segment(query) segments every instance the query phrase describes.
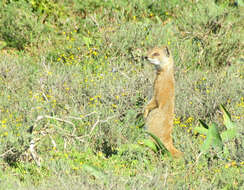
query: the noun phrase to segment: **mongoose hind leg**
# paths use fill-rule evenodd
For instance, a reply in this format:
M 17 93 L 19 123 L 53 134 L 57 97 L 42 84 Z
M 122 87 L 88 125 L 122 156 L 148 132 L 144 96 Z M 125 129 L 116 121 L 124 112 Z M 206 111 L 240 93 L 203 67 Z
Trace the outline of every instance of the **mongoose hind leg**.
M 162 110 L 158 109 L 155 109 L 151 111 L 146 121 L 146 125 L 148 126 L 148 131 L 153 134 L 157 136 L 162 142 L 166 149 L 171 153 L 173 157 L 180 157 L 184 154 L 183 153 L 175 148 L 173 144 L 173 140 L 171 135 L 172 133 L 172 122 L 171 124 L 172 119 L 165 118 L 163 113 Z

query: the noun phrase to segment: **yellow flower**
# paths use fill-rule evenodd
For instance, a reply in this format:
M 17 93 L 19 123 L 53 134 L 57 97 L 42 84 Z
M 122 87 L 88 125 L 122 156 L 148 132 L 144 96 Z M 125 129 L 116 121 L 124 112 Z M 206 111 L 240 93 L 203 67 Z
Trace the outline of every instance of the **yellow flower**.
M 117 108 L 117 105 L 113 104 L 112 105 L 113 108 Z
M 183 124 L 179 125 L 182 127 L 187 127 L 187 125 Z
M 7 121 L 7 119 L 5 119 L 0 122 L 3 124 L 5 124 Z
M 189 117 L 186 121 L 186 123 L 190 123 L 195 119 L 193 117 Z
M 180 124 L 180 121 L 179 120 L 175 120 L 174 123 L 175 124 Z
M 205 135 L 201 134 L 200 136 L 205 139 L 207 137 Z
M 100 150 L 98 153 L 99 158 L 100 157 L 104 156 L 103 155 L 103 154 Z

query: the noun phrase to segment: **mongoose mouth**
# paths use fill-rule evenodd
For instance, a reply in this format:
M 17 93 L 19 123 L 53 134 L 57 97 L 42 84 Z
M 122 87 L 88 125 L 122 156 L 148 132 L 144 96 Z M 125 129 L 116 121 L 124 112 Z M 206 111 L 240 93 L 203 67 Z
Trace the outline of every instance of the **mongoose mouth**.
M 158 59 L 154 59 L 148 58 L 148 60 L 149 60 L 151 64 L 158 65 L 160 65 L 161 64 L 159 60 Z

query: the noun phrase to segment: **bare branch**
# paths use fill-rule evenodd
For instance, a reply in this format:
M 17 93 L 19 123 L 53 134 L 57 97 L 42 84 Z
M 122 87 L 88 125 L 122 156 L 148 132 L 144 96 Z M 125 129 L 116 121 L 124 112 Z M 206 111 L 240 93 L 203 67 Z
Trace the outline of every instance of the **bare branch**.
M 93 111 L 95 112 L 92 112 L 86 115 L 79 118 L 80 117 L 69 116 L 68 118 L 79 120 L 83 120 L 84 118 L 94 114 L 98 112 Z
M 99 118 L 98 118 L 96 122 L 94 124 L 90 132 L 90 136 L 91 135 L 93 131 L 100 121 Z
M 7 154 L 11 152 L 13 152 L 11 151 L 15 148 L 13 147 L 11 148 L 2 154 L 1 153 L 0 157 L 3 157 Z

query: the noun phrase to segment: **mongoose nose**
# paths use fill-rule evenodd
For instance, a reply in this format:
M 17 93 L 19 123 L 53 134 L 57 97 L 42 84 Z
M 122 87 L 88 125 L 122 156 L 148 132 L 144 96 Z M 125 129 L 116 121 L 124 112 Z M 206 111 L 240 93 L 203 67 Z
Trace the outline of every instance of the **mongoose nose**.
M 145 58 L 147 61 L 148 57 L 149 56 L 144 56 L 144 60 Z

